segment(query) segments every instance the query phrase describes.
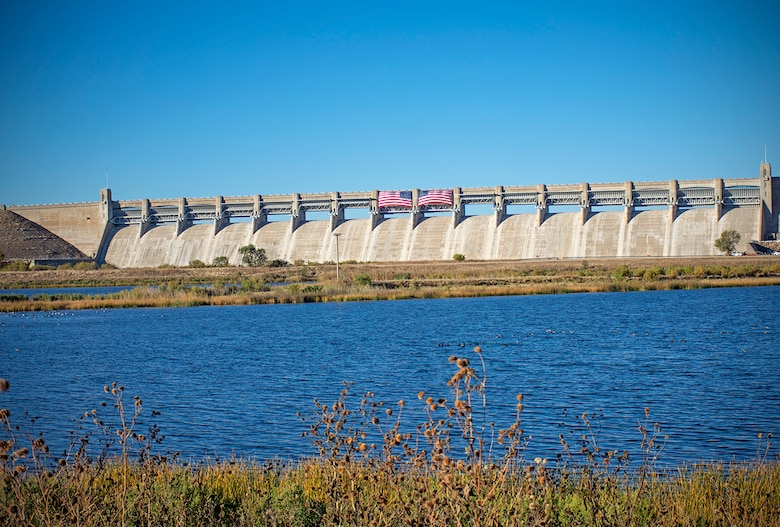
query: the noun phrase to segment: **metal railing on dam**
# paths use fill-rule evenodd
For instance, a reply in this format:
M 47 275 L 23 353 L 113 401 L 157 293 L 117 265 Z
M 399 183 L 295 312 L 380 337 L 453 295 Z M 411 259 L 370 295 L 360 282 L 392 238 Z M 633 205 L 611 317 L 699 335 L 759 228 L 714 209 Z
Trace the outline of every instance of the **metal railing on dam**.
M 141 225 L 142 233 L 157 224 L 177 224 L 179 233 L 196 222 L 215 221 L 216 232 L 229 223 L 231 218 L 247 218 L 252 220 L 254 232 L 267 222 L 270 215 L 285 215 L 290 217 L 292 231 L 305 222 L 307 212 L 328 212 L 333 230 L 343 220 L 345 209 L 364 209 L 374 225 L 386 215 L 409 214 L 414 226 L 428 213 L 450 212 L 456 224 L 466 216 L 467 207 L 473 205 L 491 205 L 498 223 L 508 216 L 508 206 L 530 206 L 534 208 L 540 225 L 553 207 L 579 207 L 584 222 L 593 209 L 622 207 L 625 211 L 627 222 L 634 212 L 647 208 L 667 207 L 675 215 L 680 210 L 705 207 L 713 208 L 718 218 L 725 207 L 759 207 L 762 203 L 761 178 L 724 179 L 611 184 L 591 184 L 525 187 L 509 186 L 446 189 L 448 200 L 433 204 L 421 204 L 420 195 L 426 192 L 415 189 L 399 192 L 409 194 L 408 204 L 383 206 L 380 198 L 383 191 L 351 192 L 336 192 L 325 194 L 257 195 L 207 198 L 151 199 L 110 201 L 109 221 L 115 225 Z

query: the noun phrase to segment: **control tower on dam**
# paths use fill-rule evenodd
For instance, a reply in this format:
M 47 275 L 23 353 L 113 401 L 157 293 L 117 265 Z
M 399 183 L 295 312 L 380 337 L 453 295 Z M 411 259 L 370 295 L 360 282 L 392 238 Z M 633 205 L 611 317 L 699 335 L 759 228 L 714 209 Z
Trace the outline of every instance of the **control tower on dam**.
M 17 206 L 7 208 L 45 227 L 97 260 L 121 267 L 188 266 L 194 259 L 208 264 L 222 256 L 235 266 L 241 263 L 240 247 L 250 245 L 265 249 L 268 258 L 293 262 L 450 260 L 458 253 L 470 260 L 666 256 L 702 256 L 719 254 L 713 243 L 724 230 L 737 230 L 741 235 L 739 250 L 748 251 L 750 241 L 777 240 L 780 208 L 780 184 L 765 161 L 757 178 L 678 180 L 522 187 L 508 186 L 388 191 L 338 192 L 323 194 L 253 195 L 230 197 L 114 200 L 109 189 L 102 190 L 99 203 Z

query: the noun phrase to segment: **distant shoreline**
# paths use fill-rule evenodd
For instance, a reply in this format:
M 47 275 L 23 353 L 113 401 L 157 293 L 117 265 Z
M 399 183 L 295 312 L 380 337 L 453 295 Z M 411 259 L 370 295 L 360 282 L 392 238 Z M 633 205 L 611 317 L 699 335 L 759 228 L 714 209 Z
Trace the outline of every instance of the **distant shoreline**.
M 7 312 L 146 307 L 190 307 L 206 305 L 237 305 L 439 298 L 659 290 L 780 285 L 780 257 L 711 257 L 707 258 L 650 258 L 468 262 L 341 263 L 337 281 L 335 264 L 322 264 L 279 267 L 229 267 L 19 271 L 0 272 L 0 289 L 114 286 L 135 286 L 135 289 L 103 295 L 42 295 L 34 301 L 0 294 L 0 311 Z M 189 287 L 198 283 L 207 287 Z

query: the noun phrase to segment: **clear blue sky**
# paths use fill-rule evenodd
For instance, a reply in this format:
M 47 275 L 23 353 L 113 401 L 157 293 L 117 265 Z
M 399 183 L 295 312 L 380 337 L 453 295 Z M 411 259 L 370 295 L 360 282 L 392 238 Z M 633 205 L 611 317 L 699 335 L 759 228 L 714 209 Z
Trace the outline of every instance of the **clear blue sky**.
M 0 204 L 22 204 L 96 201 L 107 177 L 115 199 L 194 197 L 422 188 L 610 182 L 757 176 L 765 146 L 780 176 L 780 1 L 682 1 L 394 2 L 66 2 L 4 1 L 0 3 Z

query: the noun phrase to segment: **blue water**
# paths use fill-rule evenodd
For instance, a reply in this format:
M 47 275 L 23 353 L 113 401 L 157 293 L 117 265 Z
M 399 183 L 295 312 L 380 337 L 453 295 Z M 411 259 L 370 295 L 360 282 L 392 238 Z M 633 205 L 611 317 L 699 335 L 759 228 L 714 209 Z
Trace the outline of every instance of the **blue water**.
M 562 434 L 574 445 L 581 432 L 577 416 L 594 413 L 599 445 L 606 449 L 626 449 L 639 458 L 637 428 L 646 407 L 668 437 L 660 459 L 668 465 L 711 460 L 752 460 L 765 442 L 757 434 L 780 434 L 780 287 L 730 289 L 290 305 L 108 310 L 38 313 L 0 314 L 0 376 L 10 380 L 11 389 L 0 395 L 0 406 L 10 408 L 13 422 L 20 423 L 25 412 L 37 418 L 28 430 L 43 433 L 52 447 L 63 448 L 78 416 L 94 408 L 110 422 L 114 415 L 102 388 L 113 380 L 125 386 L 126 400 L 141 396 L 147 425 L 151 410 L 162 412 L 155 420 L 166 436 L 159 450 L 180 452 L 187 457 L 240 455 L 261 458 L 295 458 L 313 453 L 309 440 L 299 435 L 308 428 L 295 413 L 311 414 L 314 398 L 333 403 L 346 380 L 355 382 L 353 401 L 367 390 L 394 407 L 397 400 L 406 399 L 405 426 L 412 431 L 422 420 L 418 391 L 452 400 L 446 383 L 455 370 L 448 356 L 467 356 L 478 366 L 472 347 L 481 345 L 486 363 L 488 412 L 484 420 L 504 427 L 513 421 L 517 393 L 525 394 L 522 428 L 531 437 L 526 456 L 552 457 L 561 451 L 557 435 Z M 770 457 L 780 453 L 772 443 Z

